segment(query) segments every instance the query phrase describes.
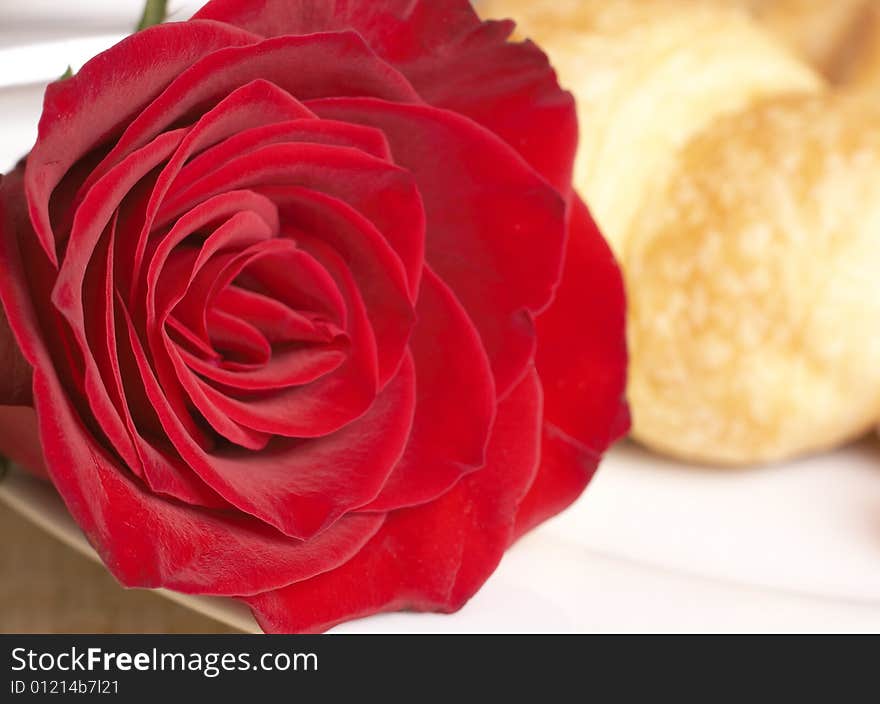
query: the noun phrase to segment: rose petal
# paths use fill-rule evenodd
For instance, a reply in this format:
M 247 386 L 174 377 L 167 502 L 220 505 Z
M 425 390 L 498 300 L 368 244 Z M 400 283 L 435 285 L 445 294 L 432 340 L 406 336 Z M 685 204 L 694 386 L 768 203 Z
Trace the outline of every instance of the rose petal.
M 168 157 L 184 137 L 184 129 L 162 135 L 142 149 L 132 153 L 125 161 L 95 184 L 76 214 L 64 257 L 52 291 L 51 302 L 69 323 L 69 330 L 79 349 L 83 374 L 82 385 L 91 413 L 124 462 L 140 475 L 140 460 L 122 417 L 121 389 L 113 385 L 112 360 L 106 360 L 102 370 L 98 363 L 106 358 L 99 350 L 106 345 L 106 332 L 112 325 L 112 269 L 108 261 L 113 255 L 107 241 L 117 224 L 114 219 L 110 234 L 106 234 L 108 226 L 118 211 L 119 205 L 132 188 L 158 164 Z M 99 349 L 97 358 L 87 334 L 87 322 L 94 328 L 96 322 L 103 322 L 105 330 L 91 334 Z M 88 321 L 85 312 L 87 301 L 90 307 Z
M 620 271 L 607 244 L 598 231 L 585 205 L 577 198 L 571 212 L 570 239 L 562 282 L 555 303 L 537 320 L 539 340 L 536 362 L 545 392 L 544 443 L 541 468 L 535 483 L 520 508 L 517 520 L 517 535 L 521 534 L 570 505 L 584 490 L 605 450 L 629 429 L 629 419 L 625 396 L 627 355 L 625 332 L 625 295 Z
M 498 415 L 489 445 L 487 466 L 461 480 L 452 490 L 434 502 L 390 513 L 381 529 L 355 556 L 341 566 L 310 579 L 246 599 L 263 629 L 271 633 L 318 632 L 350 619 L 385 611 L 404 610 L 452 612 L 462 607 L 494 571 L 511 539 L 515 509 L 534 477 L 540 451 L 541 392 L 538 378 L 533 369 L 498 407 Z
M 390 147 L 380 130 L 338 121 L 300 118 L 294 121 L 278 122 L 261 127 L 244 130 L 220 142 L 199 154 L 186 164 L 179 180 L 182 184 L 188 184 L 201 179 L 226 164 L 230 159 L 243 156 L 273 144 L 294 143 L 304 142 L 318 144 L 345 146 L 359 150 L 384 161 L 391 161 Z
M 136 245 L 133 249 L 131 286 L 132 298 L 137 290 L 144 267 L 143 257 L 159 206 L 181 169 L 194 154 L 203 155 L 212 146 L 234 135 L 262 126 L 270 126 L 279 122 L 287 124 L 291 121 L 311 117 L 311 113 L 298 101 L 281 89 L 264 80 L 256 80 L 236 90 L 219 102 L 215 108 L 205 113 L 185 136 L 155 182 L 144 211 L 143 225 Z
M 239 394 L 228 388 L 222 390 L 216 385 L 193 374 L 183 359 L 157 328 L 150 330 L 151 350 L 166 397 L 171 384 L 160 348 L 163 343 L 178 380 L 195 406 L 216 430 L 233 442 L 254 449 L 262 449 L 270 433 L 293 437 L 315 437 L 332 432 L 361 413 L 372 400 L 375 381 L 374 363 L 375 343 L 367 322 L 363 320 L 363 305 L 354 289 L 348 284 L 350 320 L 357 326 L 351 330 L 354 348 L 341 365 L 333 365 L 338 373 L 322 377 L 305 386 L 292 388 L 274 387 L 261 394 L 247 393 Z M 223 285 L 222 278 L 234 276 L 244 267 L 254 268 L 267 256 L 272 260 L 269 269 L 283 277 L 275 294 L 288 296 L 288 302 L 295 306 L 297 289 L 318 294 L 302 300 L 318 300 L 326 283 L 335 287 L 332 275 L 323 269 L 318 261 L 289 240 L 275 239 L 261 242 L 239 254 L 230 254 L 217 260 L 215 266 L 207 266 L 195 280 L 196 285 L 208 286 Z M 172 283 L 156 288 L 173 294 Z M 289 276 L 297 285 L 283 287 Z M 211 293 L 190 293 L 183 300 L 194 294 L 198 298 Z M 234 338 L 244 339 L 240 328 Z M 364 372 L 364 378 L 354 378 L 359 371 Z M 170 273 L 172 281 L 183 278 Z M 214 321 L 223 322 L 219 312 Z M 334 288 L 334 295 L 346 295 Z M 238 321 L 241 326 L 249 325 L 244 321 Z
M 262 185 L 261 192 L 283 195 L 283 191 L 267 189 L 256 176 L 261 175 L 271 183 L 285 183 L 284 157 L 302 160 L 318 159 L 315 170 L 308 172 L 301 164 L 286 174 L 286 184 L 298 184 L 330 195 L 348 204 L 374 225 L 398 256 L 405 270 L 412 300 L 416 298 L 425 248 L 425 215 L 418 188 L 409 174 L 390 163 L 388 146 L 383 134 L 381 153 L 364 149 L 367 135 L 382 134 L 379 130 L 330 120 L 319 120 L 310 124 L 322 127 L 316 130 L 304 121 L 249 131 L 222 143 L 191 162 L 179 174 L 176 188 L 163 206 L 160 224 L 169 222 L 199 201 L 206 189 L 218 189 L 231 180 L 241 187 Z M 343 175 L 328 170 L 329 166 L 351 169 L 351 173 Z M 325 149 L 297 149 L 298 144 L 324 145 Z M 332 146 L 348 146 L 359 151 L 338 150 L 334 153 L 328 149 Z M 277 145 L 275 149 L 267 149 L 272 143 Z
M 310 537 L 325 529 L 348 509 L 364 504 L 374 498 L 403 451 L 411 427 L 414 404 L 414 374 L 411 362 L 405 361 L 395 381 L 388 386 L 363 417 L 348 424 L 336 434 L 314 441 L 286 441 L 280 438 L 259 453 L 207 455 L 187 434 L 175 415 L 170 412 L 130 325 L 130 338 L 148 394 L 155 404 L 168 434 L 188 466 L 210 486 L 242 511 L 255 516 L 289 536 L 297 538 Z
M 215 232 L 226 225 L 229 221 L 246 213 L 256 216 L 263 222 L 270 233 L 277 234 L 281 228 L 276 207 L 269 199 L 251 191 L 231 190 L 207 199 L 179 217 L 169 231 L 156 239 L 150 255 L 145 278 L 147 283 L 144 298 L 145 319 L 147 328 L 152 329 L 157 325 L 156 300 L 156 291 L 155 286 L 166 264 L 168 258 L 175 249 L 193 235 L 201 231 Z M 139 298 L 134 298 L 136 310 L 140 311 Z M 204 344 L 209 345 L 209 340 L 204 338 Z
M 243 512 L 257 517 L 291 537 L 310 539 L 327 529 L 343 516 L 373 499 L 382 487 L 402 454 L 412 427 L 416 379 L 412 361 L 407 357 L 393 380 L 381 391 L 374 403 L 364 415 L 333 434 L 308 441 L 276 439 L 261 453 L 239 452 L 193 458 L 193 463 L 204 480 Z
M 375 96 L 401 102 L 416 102 L 420 99 L 403 76 L 373 53 L 360 36 L 352 32 L 312 33 L 307 36 L 283 36 L 244 46 L 238 46 L 230 41 L 229 47 L 211 53 L 180 74 L 163 92 L 137 114 L 108 155 L 92 170 L 87 183 L 99 178 L 133 150 L 145 144 L 196 108 L 201 110 L 222 100 L 237 88 L 258 79 L 270 82 L 300 100 L 336 95 Z
M 336 371 L 321 378 L 311 384 L 259 394 L 249 394 L 241 398 L 220 391 L 209 383 L 200 383 L 199 387 L 206 399 L 221 412 L 243 426 L 261 432 L 288 437 L 309 438 L 330 434 L 361 415 L 371 404 L 379 388 L 376 345 L 362 299 L 351 274 L 340 258 L 327 248 L 312 242 L 307 249 L 327 270 L 335 279 L 346 301 L 349 317 L 347 332 L 351 341 L 350 351 L 345 361 Z
M 430 269 L 425 269 L 417 311 L 418 321 L 410 346 L 416 363 L 418 396 L 413 427 L 405 453 L 382 489 L 381 493 L 365 510 L 387 511 L 420 504 L 435 499 L 447 491 L 463 476 L 482 467 L 486 460 L 486 449 L 495 415 L 496 402 L 489 361 L 476 330 L 452 292 Z
M 86 323 L 86 330 L 95 365 L 115 408 L 116 413 L 96 412 L 98 421 L 114 448 L 131 471 L 144 480 L 153 491 L 194 505 L 218 508 L 228 508 L 228 504 L 196 477 L 190 469 L 145 438 L 142 430 L 145 412 L 153 422 L 153 416 L 148 404 L 138 403 L 138 398 L 128 396 L 131 385 L 125 386 L 117 343 L 117 324 L 115 304 L 114 253 L 116 237 L 115 219 L 111 230 L 100 242 L 96 257 L 101 273 L 86 277 L 86 285 L 83 295 L 85 307 L 90 313 Z M 141 428 L 132 416 L 132 409 L 137 413 Z M 97 284 L 94 288 L 88 285 L 92 279 Z
M 277 204 L 285 222 L 295 223 L 294 236 L 306 250 L 311 242 L 319 241 L 329 245 L 343 257 L 352 273 L 364 302 L 375 338 L 378 352 L 380 385 L 385 384 L 398 367 L 406 349 L 415 321 L 415 298 L 411 296 L 406 275 L 401 262 L 382 235 L 368 220 L 342 201 L 308 189 L 278 187 L 264 190 Z
M 76 332 L 73 340 L 67 338 L 63 341 L 77 347 L 76 362 L 72 365 L 75 385 L 87 402 L 87 416 L 109 439 L 111 443 L 129 465 L 136 471 L 139 460 L 131 439 L 104 384 L 94 358 L 90 353 L 84 323 Z M 18 206 L 19 212 L 24 204 L 22 175 L 20 170 L 3 180 L 0 196 L 4 209 L 8 214 L 3 234 L 9 243 L 9 261 L 5 263 L 4 272 L 13 270 L 19 257 L 18 246 L 31 248 L 34 264 L 49 264 L 40 249 L 29 222 L 21 211 L 14 221 L 12 209 Z M 51 277 L 55 272 L 47 272 L 45 266 L 38 268 L 34 265 L 22 286 L 41 286 L 47 289 Z M 58 313 L 50 305 L 37 313 L 55 324 L 65 325 L 59 320 L 51 320 Z M 11 307 L 9 321 L 14 325 L 20 318 L 22 312 Z M 54 350 L 56 354 L 72 354 L 73 350 L 65 344 Z M 98 286 L 102 288 L 106 283 L 98 273 Z M 43 328 L 36 317 L 28 323 Z M 105 254 L 98 257 L 99 261 L 106 262 Z M 80 275 L 80 281 L 85 275 L 84 268 Z M 3 297 L 8 307 L 10 299 Z M 24 354 L 28 356 L 28 350 L 22 347 Z M 82 308 L 82 297 L 77 300 Z M 29 295 L 20 290 L 20 295 Z
M 276 242 L 272 237 L 273 232 L 262 218 L 250 211 L 243 211 L 234 215 L 206 239 L 200 250 L 190 248 L 174 250 L 156 280 L 148 279 L 148 295 L 156 297 L 156 313 L 149 302 L 144 335 L 152 355 L 152 360 L 166 399 L 190 434 L 206 444 L 196 421 L 191 417 L 187 396 L 216 431 L 231 441 L 255 450 L 265 447 L 269 439 L 267 434 L 241 426 L 224 413 L 218 411 L 198 394 L 200 388 L 186 365 L 178 356 L 176 347 L 166 342 L 164 323 L 173 309 L 181 326 L 210 344 L 205 302 L 223 269 L 242 256 L 235 252 L 235 247 L 245 247 L 245 252 Z M 262 340 L 257 330 L 252 330 L 257 341 L 250 344 L 257 347 L 263 342 L 267 358 L 270 351 L 268 343 Z M 212 258 L 217 252 L 228 246 L 232 251 Z M 239 328 L 237 337 L 240 343 L 248 341 Z M 194 299 L 198 300 L 188 308 L 180 303 Z M 133 330 L 127 337 L 138 334 Z
M 333 346 L 329 346 L 282 349 L 273 350 L 267 362 L 252 370 L 230 370 L 227 363 L 214 364 L 208 363 L 189 353 L 184 350 L 180 350 L 181 357 L 188 367 L 203 377 L 233 392 L 265 391 L 310 383 L 338 368 L 345 360 L 346 354 L 344 350 L 347 345 L 340 344 Z M 228 319 L 244 324 L 240 319 L 228 316 L 224 316 Z M 233 343 L 238 341 L 233 337 Z
M 411 171 L 419 186 L 427 216 L 426 259 L 435 272 L 452 288 L 479 330 L 493 367 L 498 395 L 502 398 L 525 372 L 532 359 L 535 341 L 532 315 L 544 309 L 551 300 L 560 274 L 565 236 L 565 204 L 561 197 L 506 144 L 476 123 L 449 112 L 418 105 L 400 105 L 367 98 L 342 98 L 308 102 L 308 106 L 321 116 L 366 124 L 381 129 L 389 140 L 396 162 Z
M 246 515 L 200 509 L 165 500 L 139 487 L 92 439 L 77 421 L 60 388 L 37 371 L 34 386 L 47 466 L 51 477 L 72 514 L 109 569 L 126 587 L 169 588 L 180 592 L 219 595 L 238 595 L 274 588 L 319 574 L 353 557 L 383 523 L 382 514 L 353 515 L 339 520 L 330 528 L 308 541 L 294 540 Z
M 194 17 L 223 21 L 267 37 L 281 35 L 353 29 L 359 32 L 375 52 L 400 70 L 428 104 L 450 109 L 478 121 L 505 140 L 564 195 L 571 193 L 571 176 L 578 132 L 573 96 L 561 89 L 545 54 L 531 42 L 509 43 L 513 22 L 481 22 L 467 0 L 350 0 L 331 2 L 324 0 L 264 0 L 257 5 L 249 0 L 212 0 Z
M 424 223 L 420 203 L 415 195 L 411 176 L 399 168 L 353 149 L 308 143 L 275 145 L 232 158 L 220 168 L 199 180 L 190 181 L 184 169 L 179 178 L 188 185 L 177 190 L 164 204 L 161 219 L 170 220 L 202 201 L 228 188 L 255 188 L 285 209 L 293 237 L 301 238 L 307 235 L 327 242 L 343 255 L 359 286 L 378 342 L 380 385 L 385 383 L 400 363 L 413 323 L 411 287 L 418 282 L 421 266 L 411 254 L 422 250 Z M 370 222 L 369 214 L 379 211 L 393 214 L 399 222 L 396 233 L 406 227 L 412 244 L 409 248 L 409 271 L 405 270 L 402 261 Z M 402 189 L 418 209 L 395 210 Z M 409 222 L 402 220 L 407 214 L 415 218 Z
M 31 216 L 37 237 L 51 262 L 57 264 L 56 244 L 49 216 L 49 203 L 52 192 L 75 163 L 103 142 L 111 140 L 180 73 L 203 57 L 225 47 L 241 46 L 259 40 L 252 34 L 220 23 L 195 21 L 160 25 L 130 36 L 88 62 L 70 79 L 53 83 L 47 88 L 37 141 L 27 160 L 26 191 Z
M 278 300 L 261 293 L 231 284 L 215 296 L 212 309 L 240 319 L 245 319 L 262 333 L 266 340 L 273 344 L 282 344 L 295 341 L 304 342 L 331 342 L 343 334 L 343 329 L 326 320 L 321 320 L 317 315 L 298 312 Z

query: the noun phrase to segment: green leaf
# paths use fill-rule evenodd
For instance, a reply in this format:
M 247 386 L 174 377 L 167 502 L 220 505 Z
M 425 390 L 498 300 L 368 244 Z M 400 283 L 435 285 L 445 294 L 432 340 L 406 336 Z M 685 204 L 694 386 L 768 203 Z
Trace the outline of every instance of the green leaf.
M 65 71 L 57 80 L 62 81 L 71 78 L 74 74 L 73 70 L 71 65 L 69 65 Z
M 167 8 L 168 0 L 147 0 L 142 17 L 137 27 L 137 32 L 161 23 L 167 18 Z

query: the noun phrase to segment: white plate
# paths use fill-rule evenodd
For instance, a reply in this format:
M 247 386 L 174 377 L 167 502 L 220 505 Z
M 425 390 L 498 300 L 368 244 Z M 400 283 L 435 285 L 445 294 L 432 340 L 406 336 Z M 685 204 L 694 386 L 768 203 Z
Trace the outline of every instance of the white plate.
M 465 609 L 453 616 L 399 614 L 379 616 L 340 626 L 335 632 L 460 632 L 823 631 L 880 631 L 880 449 L 873 439 L 820 458 L 768 468 L 738 471 L 690 467 L 665 461 L 626 443 L 613 451 L 584 497 L 567 513 L 543 526 L 512 549 L 494 576 Z M 112 0 L 116 10 L 93 23 L 59 22 L 37 35 L 52 39 L 39 45 L 10 42 L 3 32 L 9 11 L 0 8 L 0 171 L 9 168 L 32 145 L 40 110 L 42 82 L 60 74 L 69 63 L 76 67 L 124 32 L 127 25 L 121 6 L 136 7 L 138 2 Z M 51 488 L 14 471 L 0 485 L 1 500 L 70 545 L 97 559 Z M 196 598 L 161 592 L 180 603 L 242 630 L 256 630 L 252 618 L 240 604 L 229 600 Z M 45 18 L 51 0 L 33 0 L 14 16 Z M 95 0 L 85 4 L 110 6 Z

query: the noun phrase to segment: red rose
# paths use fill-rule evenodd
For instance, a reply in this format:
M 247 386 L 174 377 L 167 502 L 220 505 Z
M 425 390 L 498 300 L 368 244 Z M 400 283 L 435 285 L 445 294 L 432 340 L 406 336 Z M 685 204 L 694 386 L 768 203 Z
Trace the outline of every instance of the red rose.
M 573 100 L 559 88 L 547 58 L 532 44 L 508 44 L 511 23 L 481 23 L 465 0 L 215 0 L 188 22 L 158 26 L 130 37 L 89 62 L 76 76 L 48 87 L 37 143 L 23 165 L 2 181 L 1 299 L 26 365 L 17 363 L 11 342 L 0 343 L 0 353 L 18 373 L 6 378 L 0 449 L 38 472 L 41 464 L 110 570 L 125 585 L 243 597 L 267 631 L 318 631 L 354 617 L 395 609 L 453 611 L 476 592 L 517 536 L 571 503 L 585 487 L 603 451 L 626 428 L 624 306 L 619 271 L 584 207 L 571 193 L 570 177 L 577 133 Z

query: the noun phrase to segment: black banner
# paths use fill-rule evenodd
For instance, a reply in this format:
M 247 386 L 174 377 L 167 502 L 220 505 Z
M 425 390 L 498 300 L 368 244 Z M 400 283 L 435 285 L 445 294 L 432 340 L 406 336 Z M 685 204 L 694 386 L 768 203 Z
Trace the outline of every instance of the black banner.
M 210 701 L 209 697 L 252 704 L 264 701 L 296 701 L 306 695 L 319 697 L 313 701 L 334 702 L 354 693 L 371 701 L 408 691 L 415 701 L 442 691 L 466 693 L 473 682 L 491 683 L 496 694 L 529 679 L 551 682 L 556 686 L 583 678 L 586 652 L 575 637 L 454 636 L 67 636 L 0 635 L 5 677 L 0 684 L 0 702 L 61 701 L 175 702 L 180 701 Z M 265 696 L 271 693 L 285 695 L 278 698 Z

